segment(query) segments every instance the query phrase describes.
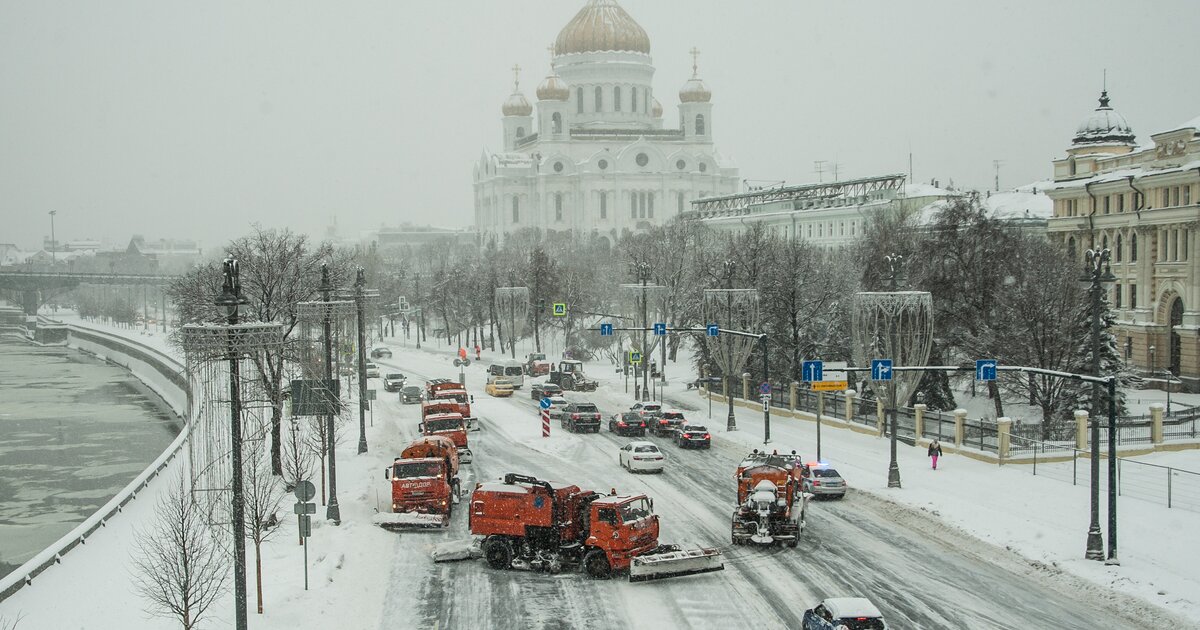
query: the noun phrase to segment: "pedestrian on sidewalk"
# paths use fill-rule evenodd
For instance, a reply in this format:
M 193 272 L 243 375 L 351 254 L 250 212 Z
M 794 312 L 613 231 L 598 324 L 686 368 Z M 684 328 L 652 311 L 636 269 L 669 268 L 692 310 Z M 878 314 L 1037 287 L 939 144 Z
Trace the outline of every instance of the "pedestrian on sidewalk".
M 477 342 L 474 347 L 475 352 L 477 361 L 481 360 L 481 347 Z
M 938 459 L 942 454 L 942 449 L 939 441 L 935 440 L 928 446 L 928 455 L 931 459 L 932 463 L 932 469 L 936 470 Z

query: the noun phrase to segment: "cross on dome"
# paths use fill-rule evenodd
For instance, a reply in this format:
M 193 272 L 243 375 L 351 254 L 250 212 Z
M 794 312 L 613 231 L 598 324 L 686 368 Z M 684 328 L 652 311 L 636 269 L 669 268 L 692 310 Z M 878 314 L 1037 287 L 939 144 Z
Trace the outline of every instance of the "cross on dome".
M 693 46 L 689 52 L 693 57 L 693 78 L 696 78 L 698 75 L 698 57 L 701 51 L 697 47 Z

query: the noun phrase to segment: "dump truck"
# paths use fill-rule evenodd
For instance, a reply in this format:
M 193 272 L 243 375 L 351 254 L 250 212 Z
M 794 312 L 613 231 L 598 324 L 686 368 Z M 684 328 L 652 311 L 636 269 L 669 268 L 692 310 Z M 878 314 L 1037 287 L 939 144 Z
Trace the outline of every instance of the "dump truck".
M 446 437 L 435 435 L 417 438 L 411 442 L 384 472 L 384 478 L 390 482 L 391 496 L 391 513 L 377 513 L 374 522 L 386 529 L 398 530 L 414 527 L 449 527 L 453 505 L 459 501 L 460 491 L 458 449 L 452 440 Z
M 658 544 L 659 518 L 652 512 L 653 500 L 641 494 L 602 494 L 573 485 L 541 480 L 531 476 L 509 473 L 499 481 L 477 484 L 470 500 L 469 521 L 471 534 L 481 537 L 481 555 L 492 568 L 500 570 L 512 568 L 557 573 L 569 568 L 579 568 L 592 578 L 607 579 L 615 573 L 628 572 L 630 581 L 643 581 L 723 570 L 721 551 L 711 548 L 683 550 L 676 546 Z
M 473 456 L 468 446 L 467 431 L 463 416 L 456 412 L 445 412 L 436 409 L 437 405 L 426 403 L 423 407 L 424 414 L 422 421 L 418 426 L 418 430 L 425 436 L 440 436 L 450 439 L 457 447 L 460 463 L 471 463 Z
M 756 449 L 739 464 L 735 477 L 737 485 L 737 505 L 731 517 L 731 538 L 734 545 L 752 543 L 766 545 L 785 544 L 789 547 L 796 547 L 805 524 L 805 512 L 809 495 L 802 492 L 802 482 L 806 468 L 801 459 L 794 451 L 790 454 L 768 453 Z
M 548 362 L 544 353 L 530 353 L 526 355 L 526 360 L 523 366 L 525 374 L 530 377 L 543 376 L 550 372 L 550 363 Z
M 597 381 L 589 379 L 584 375 L 582 362 L 574 360 L 565 360 L 560 362 L 556 370 L 552 365 L 549 377 L 549 382 L 558 385 L 565 391 L 571 390 L 576 391 L 595 391 L 598 385 Z
M 427 396 L 427 402 L 439 402 L 454 406 L 449 411 L 462 414 L 468 432 L 478 430 L 477 418 L 472 415 L 471 404 L 473 397 L 460 385 L 455 382 L 451 385 L 441 385 Z

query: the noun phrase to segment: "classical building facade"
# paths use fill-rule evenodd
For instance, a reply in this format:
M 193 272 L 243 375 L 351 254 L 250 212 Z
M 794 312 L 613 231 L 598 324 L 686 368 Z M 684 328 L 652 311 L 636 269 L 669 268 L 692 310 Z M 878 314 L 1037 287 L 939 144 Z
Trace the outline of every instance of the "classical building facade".
M 1054 161 L 1054 183 L 1045 191 L 1054 201 L 1054 214 L 1047 227 L 1050 237 L 1059 241 L 1074 260 L 1081 263 L 1087 249 L 1106 248 L 1112 252 L 1112 270 L 1117 279 L 1109 294 L 1117 313 L 1116 335 L 1130 362 L 1144 373 L 1154 372 L 1163 379 L 1168 372 L 1192 392 L 1200 389 L 1200 155 L 1200 117 L 1150 136 L 1151 142 L 1139 145 L 1127 120 L 1112 108 L 1106 90 L 1100 98 L 1100 106 L 1081 122 L 1065 157 Z
M 536 90 L 536 106 L 529 103 L 514 80 L 514 91 L 502 105 L 502 152 L 484 151 L 474 168 L 475 227 L 484 241 L 498 240 L 522 228 L 536 227 L 549 232 L 573 231 L 614 240 L 624 233 L 663 223 L 688 208 L 694 199 L 737 192 L 739 172 L 715 150 L 712 93 L 699 77 L 693 48 L 693 75 L 679 91 L 678 127 L 664 128 L 663 109 L 653 90 L 654 71 L 648 34 L 613 0 L 590 0 L 560 32 L 553 48 L 550 73 Z

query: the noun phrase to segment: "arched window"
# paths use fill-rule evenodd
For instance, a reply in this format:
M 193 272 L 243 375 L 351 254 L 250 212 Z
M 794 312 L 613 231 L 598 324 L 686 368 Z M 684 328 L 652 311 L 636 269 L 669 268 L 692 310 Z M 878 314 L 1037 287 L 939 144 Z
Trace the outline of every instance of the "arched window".
M 654 208 L 655 194 L 651 192 L 647 194 L 647 206 L 646 217 L 653 219 L 654 217 Z
M 630 192 L 630 218 L 637 219 L 638 217 L 638 192 Z
M 599 192 L 599 199 L 600 219 L 606 219 L 607 213 L 607 192 Z
M 637 105 L 638 103 L 638 92 L 636 87 L 631 87 L 631 112 L 637 113 L 638 109 Z
M 563 195 L 560 193 L 555 193 L 555 220 L 561 222 L 563 219 Z
M 601 112 L 602 110 L 603 94 L 602 89 L 599 85 L 595 89 L 595 112 Z
M 576 98 L 577 102 L 577 113 L 580 114 L 584 113 L 584 92 L 582 87 L 577 88 Z
M 560 113 L 556 112 L 552 114 L 552 133 L 558 134 L 562 133 L 562 118 Z
M 1102 238 L 1102 245 L 1101 249 L 1108 249 L 1108 238 L 1105 234 Z
M 614 111 L 620 112 L 622 110 L 621 103 L 621 91 L 619 86 L 615 86 L 613 93 L 614 107 Z
M 1130 245 L 1130 262 L 1137 262 L 1138 256 L 1138 245 L 1136 232 L 1131 234 Z
M 1073 156 L 1068 159 L 1069 175 L 1074 177 L 1077 173 L 1077 169 L 1076 162 L 1074 156 Z
M 697 114 L 695 120 L 695 129 L 697 135 L 705 135 L 705 122 L 703 114 Z
M 1116 245 L 1114 252 L 1114 260 L 1117 262 L 1122 262 L 1122 248 L 1123 242 L 1122 235 L 1118 232 L 1115 243 Z
M 519 199 L 515 194 L 512 198 L 512 223 L 519 223 Z
M 525 130 L 523 126 L 519 126 L 516 130 L 516 138 L 519 139 L 524 137 L 525 135 Z

